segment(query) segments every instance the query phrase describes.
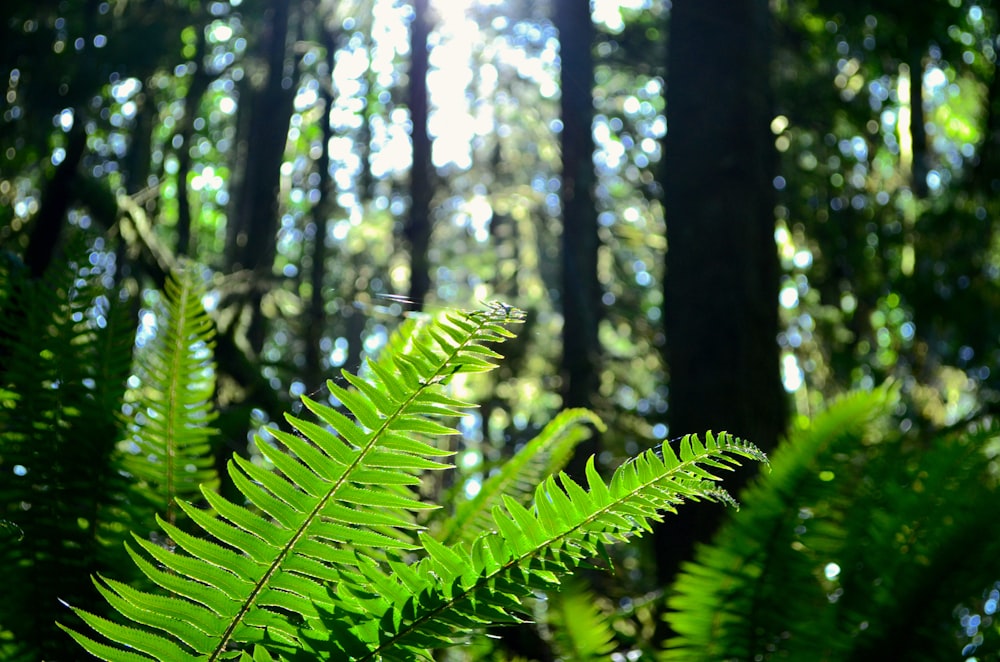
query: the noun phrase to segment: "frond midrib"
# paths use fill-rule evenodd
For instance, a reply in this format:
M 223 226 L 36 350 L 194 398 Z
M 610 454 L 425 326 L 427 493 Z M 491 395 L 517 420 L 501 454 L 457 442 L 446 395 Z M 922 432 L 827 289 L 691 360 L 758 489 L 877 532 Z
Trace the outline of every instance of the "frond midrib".
M 174 412 L 178 406 L 182 406 L 182 390 L 188 384 L 186 371 L 183 370 L 184 358 L 188 350 L 186 333 L 175 333 L 175 345 L 169 353 L 171 360 L 169 379 L 169 393 L 168 406 L 170 411 Z M 171 415 L 166 417 L 166 453 L 165 470 L 167 501 L 167 520 L 174 523 L 175 498 L 180 492 L 175 484 L 177 452 L 176 443 L 178 433 L 176 416 Z M 188 299 L 191 289 L 190 276 L 185 276 L 180 284 L 181 291 L 169 297 L 168 308 L 173 308 L 177 318 L 172 321 L 178 331 L 186 331 L 188 319 Z

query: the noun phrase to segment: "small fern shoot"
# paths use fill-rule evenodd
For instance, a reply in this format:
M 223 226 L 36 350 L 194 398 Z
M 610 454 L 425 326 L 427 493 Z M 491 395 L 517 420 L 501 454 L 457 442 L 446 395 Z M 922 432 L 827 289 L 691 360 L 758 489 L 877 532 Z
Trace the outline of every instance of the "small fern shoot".
M 547 601 L 547 621 L 553 633 L 553 642 L 562 659 L 580 662 L 607 660 L 609 655 L 615 650 L 615 634 L 611 624 L 610 615 L 599 606 L 596 596 L 582 580 L 575 579 L 566 582 L 560 591 L 549 594 Z

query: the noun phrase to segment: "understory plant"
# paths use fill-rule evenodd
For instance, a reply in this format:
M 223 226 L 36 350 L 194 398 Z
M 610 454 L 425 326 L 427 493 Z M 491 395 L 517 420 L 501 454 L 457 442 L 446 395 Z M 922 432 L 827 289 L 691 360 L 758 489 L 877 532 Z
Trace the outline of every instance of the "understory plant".
M 799 419 L 788 439 L 773 452 L 770 470 L 740 495 L 742 507 L 738 517 L 729 518 L 710 545 L 702 546 L 676 582 L 669 603 L 668 623 L 675 634 L 661 659 L 695 662 L 706 660 L 817 660 L 842 661 L 903 659 L 918 661 L 999 659 L 1000 643 L 995 616 L 1000 598 L 998 565 L 1000 539 L 995 528 L 1000 427 L 987 419 L 963 424 L 952 429 L 915 434 L 902 431 L 892 415 L 898 403 L 898 388 L 886 387 L 842 396 L 812 420 Z
M 72 604 L 85 627 L 60 626 L 88 652 L 105 660 L 327 659 L 348 660 L 429 660 L 432 650 L 462 644 L 489 626 L 520 623 L 530 617 L 525 604 L 541 592 L 556 590 L 573 572 L 598 560 L 611 561 L 607 548 L 640 534 L 687 499 L 733 502 L 718 486 L 719 473 L 743 459 L 767 460 L 754 445 L 725 434 L 690 437 L 651 449 L 619 466 L 607 482 L 600 476 L 591 457 L 582 485 L 558 471 L 595 417 L 580 409 L 561 414 L 503 470 L 483 483 L 480 495 L 444 516 L 433 514 L 442 507 L 422 496 L 420 488 L 428 473 L 450 469 L 452 452 L 439 440 L 456 433 L 455 422 L 471 405 L 456 398 L 448 383 L 496 367 L 498 345 L 511 337 L 524 315 L 504 304 L 493 303 L 471 312 L 451 311 L 429 320 L 408 319 L 394 334 L 384 350 L 357 374 L 343 371 L 343 381 L 327 383 L 336 407 L 303 397 L 310 418 L 287 415 L 288 430 L 272 428 L 257 437 L 260 463 L 234 454 L 227 471 L 242 499 L 223 499 L 209 483 L 200 488 L 204 507 L 182 499 L 175 502 L 193 526 L 186 529 L 159 517 L 160 537 L 133 535 L 126 550 L 151 588 L 140 588 L 102 572 L 93 582 L 115 613 L 109 618 Z M 593 640 L 594 650 L 608 651 L 607 636 Z
M 23 264 L 8 254 L 0 262 L 0 584 L 5 599 L 0 600 L 0 659 L 14 662 L 64 658 L 66 642 L 53 635 L 53 622 L 67 613 L 59 599 L 99 608 L 87 575 L 123 567 L 128 560 L 124 553 L 119 518 L 110 511 L 116 496 L 127 490 L 127 481 L 114 469 L 116 445 L 121 439 L 120 408 L 130 370 L 135 329 L 126 301 L 99 281 L 106 273 L 86 260 L 82 244 L 67 246 L 68 258 L 56 262 L 42 278 L 32 278 Z
M 118 470 L 130 479 L 126 502 L 130 505 L 132 529 L 142 537 L 156 536 L 156 514 L 172 524 L 179 523 L 179 501 L 200 501 L 201 489 L 217 490 L 219 481 L 210 444 L 216 432 L 211 426 L 217 415 L 214 405 L 216 381 L 214 358 L 215 327 L 203 303 L 207 293 L 201 270 L 193 265 L 176 271 L 167 280 L 152 309 L 155 328 L 150 332 L 139 334 L 129 390 L 125 394 L 125 441 L 116 457 Z
M 13 260 L 0 266 L 0 450 L 0 581 L 7 588 L 0 609 L 0 660 L 65 659 L 66 639 L 53 635 L 55 619 L 66 619 L 65 601 L 104 615 L 109 607 L 94 591 L 89 574 L 114 572 L 120 581 L 138 580 L 122 543 L 131 529 L 146 538 L 157 534 L 156 513 L 174 522 L 176 498 L 200 498 L 199 483 L 212 487 L 217 483 L 209 445 L 214 408 L 213 326 L 202 304 L 205 288 L 201 273 L 193 267 L 175 272 L 149 310 L 156 332 L 136 331 L 135 306 L 112 285 L 109 272 L 87 259 L 94 252 L 76 239 L 41 279 L 33 279 Z
M 460 480 L 438 497 L 433 472 L 451 471 L 457 420 L 473 406 L 459 398 L 471 375 L 493 369 L 522 314 L 503 304 L 405 321 L 375 360 L 329 384 L 330 401 L 302 400 L 307 414 L 258 434 L 255 457 L 232 456 L 227 470 L 236 498 L 222 498 L 212 458 L 213 325 L 202 304 L 207 291 L 196 268 L 177 272 L 152 307 L 156 331 L 135 333 L 135 308 L 96 281 L 104 277 L 82 260 L 67 259 L 36 283 L 10 267 L 0 268 L 0 350 L 3 354 L 0 418 L 0 579 L 7 592 L 0 606 L 0 659 L 73 659 L 87 653 L 106 660 L 492 660 L 544 659 L 599 660 L 627 648 L 667 660 L 818 659 L 994 660 L 1000 647 L 996 618 L 1000 587 L 995 569 L 1000 543 L 991 526 L 996 500 L 1000 430 L 987 419 L 918 434 L 899 424 L 898 388 L 887 387 L 846 395 L 811 420 L 800 417 L 762 475 L 740 496 L 743 507 L 696 556 L 667 594 L 671 640 L 658 654 L 603 591 L 591 590 L 594 566 L 608 567 L 616 549 L 688 499 L 732 500 L 717 486 L 720 473 L 742 459 L 766 460 L 752 445 L 724 434 L 667 442 L 623 463 L 605 481 L 591 461 L 581 482 L 560 472 L 579 444 L 602 421 L 587 409 L 567 409 L 474 486 Z M 79 644 L 53 633 L 55 620 Z

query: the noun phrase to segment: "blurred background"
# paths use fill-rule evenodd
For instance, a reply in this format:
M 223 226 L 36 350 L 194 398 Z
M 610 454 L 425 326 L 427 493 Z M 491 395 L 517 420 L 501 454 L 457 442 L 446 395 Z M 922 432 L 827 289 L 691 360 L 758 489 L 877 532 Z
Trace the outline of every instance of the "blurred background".
M 0 9 L 0 244 L 5 286 L 18 274 L 37 280 L 62 260 L 103 289 L 85 319 L 100 327 L 109 300 L 126 304 L 140 344 L 156 331 L 157 289 L 187 259 L 202 266 L 216 339 L 217 456 L 255 453 L 247 431 L 278 420 L 300 394 L 322 395 L 325 381 L 376 352 L 407 313 L 474 308 L 497 298 L 529 313 L 500 370 L 466 387 L 483 405 L 462 421 L 461 469 L 471 486 L 565 406 L 591 406 L 610 427 L 584 444 L 569 470 L 596 451 L 605 469 L 663 440 L 710 429 L 729 431 L 770 451 L 790 428 L 836 395 L 893 381 L 901 391 L 892 426 L 917 437 L 993 421 L 1000 395 L 1000 150 L 1000 17 L 992 1 L 584 0 L 4 0 Z M 620 592 L 666 583 L 717 524 L 718 514 L 679 515 L 669 546 L 660 535 L 626 564 Z M 11 289 L 1 301 L 7 315 L 22 304 Z

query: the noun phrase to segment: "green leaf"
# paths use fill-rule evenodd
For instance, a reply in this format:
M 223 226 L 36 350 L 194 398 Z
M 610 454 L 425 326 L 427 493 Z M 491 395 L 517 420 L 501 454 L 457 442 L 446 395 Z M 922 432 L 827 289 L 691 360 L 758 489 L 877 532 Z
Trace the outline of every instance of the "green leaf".
M 347 388 L 331 384 L 331 392 L 346 407 L 347 415 L 305 398 L 304 405 L 321 419 L 320 425 L 289 418 L 300 436 L 274 430 L 273 443 L 260 438 L 257 445 L 273 472 L 235 455 L 228 467 L 234 485 L 257 513 L 205 490 L 212 514 L 198 513 L 189 503 L 179 506 L 209 538 L 198 538 L 163 520 L 159 523 L 176 548 L 168 550 L 138 536 L 128 550 L 145 576 L 173 594 L 170 616 L 150 614 L 156 596 L 116 590 L 122 585 L 109 583 L 102 589 L 111 604 L 133 625 L 117 625 L 80 612 L 88 626 L 126 651 L 144 651 L 158 659 L 222 659 L 256 644 L 290 652 L 303 642 L 330 636 L 318 619 L 324 608 L 336 613 L 368 614 L 378 624 L 390 603 L 370 589 L 373 576 L 384 589 L 393 581 L 377 574 L 372 559 L 388 559 L 395 550 L 424 550 L 411 543 L 415 512 L 437 507 L 421 500 L 411 485 L 420 471 L 446 467 L 435 459 L 447 456 L 430 443 L 431 435 L 455 433 L 440 420 L 465 405 L 440 393 L 437 381 L 449 375 L 493 366 L 483 358 L 470 362 L 466 355 L 491 356 L 475 349 L 511 335 L 502 325 L 516 321 L 509 311 L 492 310 L 444 317 L 425 325 L 404 324 L 390 348 L 372 364 L 371 381 L 350 375 Z M 77 633 L 73 636 L 93 654 L 109 655 L 114 646 Z M 362 637 L 378 637 L 377 630 L 361 618 L 352 628 Z M 328 594 L 326 586 L 338 586 L 337 594 Z M 175 607 L 191 601 L 178 613 Z
M 147 528 L 153 530 L 152 512 L 165 512 L 167 521 L 174 523 L 178 514 L 176 500 L 201 498 L 200 485 L 212 489 L 219 484 L 209 443 L 216 431 L 208 425 L 217 417 L 212 404 L 215 387 L 215 368 L 212 354 L 215 330 L 202 302 L 207 292 L 200 275 L 192 267 L 173 273 L 166 283 L 163 295 L 156 309 L 157 331 L 137 352 L 133 370 L 139 383 L 126 394 L 133 413 L 129 421 L 131 450 L 123 455 L 121 461 L 123 469 L 137 479 L 132 484 L 133 497 L 147 503 L 149 511 Z
M 657 519 L 682 497 L 718 500 L 711 482 L 704 480 L 704 465 L 730 467 L 741 457 L 766 462 L 764 454 L 752 445 L 725 434 L 707 437 L 705 442 L 690 438 L 681 441 L 686 447 L 683 460 L 667 448 L 651 450 L 618 468 L 608 485 L 596 474 L 592 459 L 588 466 L 590 490 L 585 492 L 564 474 L 546 479 L 536 488 L 534 508 L 525 508 L 510 497 L 492 511 L 497 530 L 481 534 L 470 550 L 461 545 L 446 547 L 429 535 L 420 536 L 427 556 L 416 569 L 427 579 L 419 601 L 395 602 L 379 621 L 378 644 L 359 660 L 404 659 L 431 644 L 442 645 L 459 640 L 461 630 L 473 622 L 489 622 L 502 610 L 522 611 L 520 600 L 531 596 L 535 590 L 548 590 L 599 551 L 601 541 L 617 541 L 641 534 L 644 528 L 632 515 L 636 507 L 648 518 Z M 541 515 L 540 503 L 565 504 L 569 501 L 573 507 L 562 509 L 559 517 Z M 442 622 L 458 632 L 441 631 Z M 672 489 L 675 485 L 684 489 L 681 495 Z M 337 648 L 323 649 L 329 655 Z
M 606 660 L 615 648 L 615 636 L 610 624 L 610 615 L 600 609 L 595 595 L 579 580 L 572 580 L 563 584 L 560 590 L 549 594 L 548 599 L 549 623 L 554 632 L 553 639 L 556 647 L 564 659 L 585 662 L 591 660 Z
M 524 504 L 528 503 L 533 496 L 535 487 L 546 477 L 562 470 L 568 462 L 578 444 L 590 436 L 591 432 L 588 426 L 593 426 L 600 431 L 604 431 L 605 427 L 596 414 L 585 409 L 568 409 L 561 412 L 533 439 L 517 451 L 514 456 L 502 464 L 497 472 L 484 481 L 475 497 L 460 504 L 453 516 L 445 520 L 435 536 L 445 543 L 461 540 L 469 543 L 482 532 L 491 528 L 493 523 L 490 517 L 493 507 L 500 504 L 501 496 L 506 495 Z

